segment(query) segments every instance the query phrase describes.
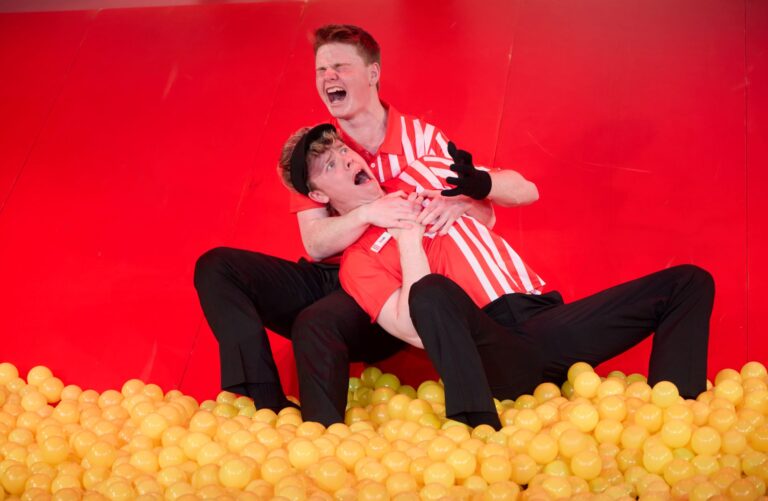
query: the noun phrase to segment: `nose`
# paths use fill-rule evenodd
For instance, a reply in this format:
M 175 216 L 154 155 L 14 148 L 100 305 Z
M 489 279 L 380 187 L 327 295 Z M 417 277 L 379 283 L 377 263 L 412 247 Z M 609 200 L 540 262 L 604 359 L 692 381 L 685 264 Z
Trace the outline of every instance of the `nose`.
M 335 80 L 338 76 L 338 74 L 334 68 L 330 67 L 329 67 L 324 70 L 322 75 L 324 79 L 329 80 Z

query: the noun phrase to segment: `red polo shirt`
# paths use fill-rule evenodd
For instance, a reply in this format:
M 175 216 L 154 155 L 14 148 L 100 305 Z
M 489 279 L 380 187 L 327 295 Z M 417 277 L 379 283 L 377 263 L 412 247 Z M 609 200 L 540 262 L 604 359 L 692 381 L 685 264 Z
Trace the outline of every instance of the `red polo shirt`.
M 402 114 L 386 103 L 381 102 L 387 111 L 387 128 L 384 140 L 378 151 L 372 154 L 362 147 L 344 132 L 336 118 L 331 118 L 330 123 L 335 126 L 343 142 L 362 156 L 378 179 L 382 183 L 399 176 L 403 169 L 416 159 L 426 155 L 436 155 L 448 158 L 447 146 L 448 140 L 442 132 L 433 125 L 425 122 L 416 117 Z M 308 198 L 290 189 L 289 211 L 295 213 L 310 209 L 325 207 Z
M 545 283 L 537 274 L 530 269 L 506 241 L 473 218 L 465 215 L 460 218 L 446 236 L 425 235 L 423 242 L 431 272 L 445 275 L 460 285 L 480 308 L 503 295 L 511 293 L 539 293 Z M 392 238 L 381 245 L 382 234 L 387 233 L 381 228 L 370 226 L 358 241 L 345 250 L 341 263 L 340 278 L 342 286 L 375 321 L 387 299 L 402 285 L 402 274 L 397 244 Z M 453 174 L 448 168 L 452 160 L 436 157 L 425 157 L 409 165 L 398 178 L 390 181 L 384 185 L 386 191 L 403 190 L 407 193 L 415 190 L 447 188 L 444 178 Z

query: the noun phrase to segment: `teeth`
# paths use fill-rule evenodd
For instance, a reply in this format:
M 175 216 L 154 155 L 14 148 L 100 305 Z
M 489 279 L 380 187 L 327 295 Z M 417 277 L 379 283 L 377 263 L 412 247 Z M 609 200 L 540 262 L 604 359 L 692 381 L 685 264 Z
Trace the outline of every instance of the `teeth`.
M 327 93 L 338 92 L 342 91 L 344 90 L 340 87 L 329 87 L 331 88 L 327 88 L 326 91 Z

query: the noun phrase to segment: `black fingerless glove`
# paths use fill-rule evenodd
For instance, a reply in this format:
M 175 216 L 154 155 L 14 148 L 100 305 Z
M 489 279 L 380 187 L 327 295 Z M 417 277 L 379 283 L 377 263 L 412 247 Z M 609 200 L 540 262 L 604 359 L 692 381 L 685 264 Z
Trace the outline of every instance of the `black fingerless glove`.
M 472 156 L 469 152 L 462 150 L 458 150 L 453 142 L 448 142 L 448 151 L 454 162 L 450 167 L 452 171 L 457 173 L 459 177 L 450 177 L 446 178 L 446 182 L 456 187 L 454 188 L 440 191 L 442 195 L 448 197 L 460 195 L 465 195 L 477 200 L 481 200 L 487 197 L 491 190 L 492 182 L 490 174 L 488 172 L 476 169 L 472 162 Z

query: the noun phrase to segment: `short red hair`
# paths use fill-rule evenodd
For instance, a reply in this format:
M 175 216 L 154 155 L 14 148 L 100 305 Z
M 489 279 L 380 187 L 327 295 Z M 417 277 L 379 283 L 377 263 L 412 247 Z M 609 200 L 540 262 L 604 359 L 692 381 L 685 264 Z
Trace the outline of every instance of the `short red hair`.
M 353 45 L 357 50 L 362 59 L 369 65 L 373 63 L 381 64 L 381 53 L 380 46 L 370 34 L 361 28 L 353 25 L 329 24 L 317 29 L 314 34 L 314 42 L 313 47 L 316 55 L 318 49 L 324 45 L 331 43 L 339 43 Z

